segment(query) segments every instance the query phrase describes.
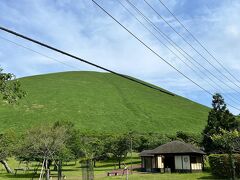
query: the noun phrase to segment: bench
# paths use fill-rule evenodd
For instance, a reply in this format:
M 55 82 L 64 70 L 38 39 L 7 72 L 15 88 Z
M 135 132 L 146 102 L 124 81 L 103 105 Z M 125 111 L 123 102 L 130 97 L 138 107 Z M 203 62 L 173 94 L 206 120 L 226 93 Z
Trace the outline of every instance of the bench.
M 107 176 L 118 176 L 118 172 L 109 172 L 108 171 Z

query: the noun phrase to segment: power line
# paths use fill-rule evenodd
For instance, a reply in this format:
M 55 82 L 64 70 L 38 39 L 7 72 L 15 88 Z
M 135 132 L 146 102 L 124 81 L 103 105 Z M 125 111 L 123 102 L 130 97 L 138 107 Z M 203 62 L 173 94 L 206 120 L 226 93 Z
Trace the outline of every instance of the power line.
M 183 63 L 190 69 L 200 77 L 200 79 L 204 79 L 205 74 L 204 73 L 200 71 L 203 76 L 201 75 L 193 68 L 188 64 L 172 50 L 157 37 L 153 32 L 134 15 L 136 14 L 133 14 L 123 3 L 122 4 L 120 0 L 117 0 L 118 3 L 130 14 L 151 34 L 164 46 L 172 53 Z M 228 99 L 230 99 L 235 103 L 239 105 L 240 105 L 238 101 L 238 99 L 236 99 L 233 97 L 229 96 L 226 94 L 224 95 L 230 98 Z M 205 80 L 207 83 L 209 85 L 214 89 L 218 90 L 216 91 L 222 93 L 220 89 L 219 91 L 218 88 L 214 87 L 211 83 L 206 80 Z M 197 68 L 191 61 L 187 59 L 193 66 Z M 217 84 L 211 79 L 209 80 L 215 84 Z
M 94 0 L 91 1 L 95 4 L 104 12 L 118 24 L 124 29 L 132 36 L 143 45 L 154 54 L 163 61 L 170 66 L 180 74 L 190 81 L 203 90 L 208 94 L 212 96 L 213 94 L 201 86 L 190 78 L 175 67 L 165 59 L 162 57 L 150 47 L 138 37 L 134 34 L 127 28 L 122 24 L 115 18 L 106 10 Z M 229 104 L 228 105 L 235 109 L 240 110 L 240 109 L 236 107 Z
M 174 69 L 183 76 L 192 82 L 199 87 L 204 90 L 209 94 L 212 95 L 209 91 L 203 88 L 195 82 L 194 81 L 179 70 L 166 60 L 162 57 L 156 52 L 145 43 L 139 38 L 135 35 L 128 29 L 123 25 L 109 13 L 101 6 L 94 0 L 92 0 L 96 5 L 110 17 L 123 28 L 131 35 L 136 39 L 143 45 L 153 53 L 159 58 Z
M 143 82 L 134 78 L 132 78 L 128 76 L 121 74 L 111 70 L 104 67 L 91 62 L 76 56 L 69 53 L 65 51 L 61 50 L 49 45 L 39 41 L 26 36 L 11 30 L 4 27 L 0 26 L 0 30 L 1 30 L 14 35 L 16 36 L 32 42 L 46 48 L 50 49 L 59 53 L 67 56 L 72 58 L 90 65 L 98 68 L 116 75 L 134 82 L 145 86 L 159 91 L 167 94 L 172 96 L 176 96 L 174 94 L 167 91 L 161 90 L 161 89 L 151 85 Z
M 212 53 L 211 54 L 209 50 L 207 50 L 207 48 L 193 35 L 194 34 L 190 32 L 186 27 L 174 14 L 162 1 L 163 0 L 158 0 L 168 11 L 175 19 L 190 35 L 207 53 L 223 68 L 231 77 L 239 83 L 240 83 L 240 82 L 226 67 L 218 60 L 215 57 Z
M 157 32 L 170 44 L 171 44 L 174 49 L 176 50 L 187 60 L 196 68 L 199 68 L 188 58 L 189 57 L 197 64 L 211 75 L 220 82 L 224 84 L 227 87 L 239 93 L 238 91 L 237 91 L 233 88 L 227 84 L 222 80 L 220 79 L 214 74 L 206 68 L 196 60 L 183 49 L 178 45 L 167 35 L 160 29 L 147 17 L 133 4 L 128 0 L 125 0 L 140 16 L 153 27 L 156 31 Z M 214 80 L 206 75 L 206 76 L 210 81 L 218 86 Z M 234 97 L 231 97 L 234 99 L 238 101 L 240 101 Z M 205 73 L 201 71 L 200 72 L 205 76 Z M 187 57 L 186 57 L 186 55 L 189 56 Z
M 55 58 L 49 56 L 37 51 L 32 49 L 32 48 L 27 47 L 18 43 L 8 39 L 1 36 L 0 37 L 0 38 L 10 43 L 15 44 L 15 45 L 25 49 L 29 51 L 33 52 L 40 55 L 44 57 L 52 60 L 62 64 L 69 67 L 79 70 L 81 69 L 79 69 L 74 66 L 72 66 L 68 64 L 58 60 Z
M 230 82 L 239 88 L 240 88 L 240 86 L 238 85 L 230 79 L 223 73 L 218 69 L 205 57 L 195 48 L 177 31 L 170 23 L 167 23 L 169 22 L 157 12 L 155 8 L 150 5 L 146 0 L 143 1 L 159 16 L 177 35 L 183 39 L 183 41 L 187 43 L 197 54 L 201 57 L 210 65 L 219 73 L 225 77 Z M 239 93 L 238 90 L 237 92 Z

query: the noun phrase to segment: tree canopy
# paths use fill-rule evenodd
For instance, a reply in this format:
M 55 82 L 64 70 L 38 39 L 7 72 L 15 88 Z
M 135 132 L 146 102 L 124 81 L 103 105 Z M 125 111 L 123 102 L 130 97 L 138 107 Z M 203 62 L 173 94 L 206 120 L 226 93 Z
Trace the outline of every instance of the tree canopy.
M 225 130 L 229 131 L 234 130 L 239 128 L 239 121 L 237 121 L 234 115 L 228 110 L 223 98 L 220 94 L 216 93 L 218 94 L 213 95 L 212 103 L 212 107 L 213 107 L 209 113 L 208 118 L 207 124 L 204 129 L 203 132 L 203 139 L 202 144 L 204 147 L 206 152 L 213 152 L 218 153 L 216 152 L 221 152 L 224 150 L 218 145 L 213 143 L 213 141 L 211 137 L 215 134 L 221 134 L 221 130 Z
M 221 133 L 217 134 L 215 134 L 211 137 L 214 143 L 221 146 L 225 149 L 226 153 L 232 152 L 235 153 L 239 153 L 240 151 L 240 132 L 238 130 L 228 131 L 221 129 Z
M 2 99 L 11 104 L 15 103 L 20 99 L 26 95 L 26 92 L 21 89 L 21 85 L 19 81 L 17 80 L 16 79 L 15 75 L 11 73 L 4 73 L 2 68 L 0 68 L 0 94 L 2 95 Z
M 59 158 L 59 154 L 65 149 L 65 143 L 67 138 L 66 129 L 62 127 L 56 127 L 58 128 L 47 126 L 39 126 L 41 127 L 36 127 L 31 129 L 24 134 L 23 139 L 18 150 L 19 153 L 18 158 L 29 159 L 33 160 L 42 159 L 49 159 L 53 160 Z

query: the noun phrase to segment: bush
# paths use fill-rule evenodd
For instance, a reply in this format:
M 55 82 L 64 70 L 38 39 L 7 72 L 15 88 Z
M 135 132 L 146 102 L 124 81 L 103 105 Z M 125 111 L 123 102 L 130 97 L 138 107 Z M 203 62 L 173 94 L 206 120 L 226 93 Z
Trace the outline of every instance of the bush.
M 229 156 L 228 154 L 212 154 L 210 155 L 209 156 L 209 166 L 210 164 L 212 174 L 219 177 L 231 177 L 231 165 L 230 161 Z M 235 172 L 237 177 L 240 177 L 240 155 L 238 154 L 234 154 L 233 156 L 235 163 Z

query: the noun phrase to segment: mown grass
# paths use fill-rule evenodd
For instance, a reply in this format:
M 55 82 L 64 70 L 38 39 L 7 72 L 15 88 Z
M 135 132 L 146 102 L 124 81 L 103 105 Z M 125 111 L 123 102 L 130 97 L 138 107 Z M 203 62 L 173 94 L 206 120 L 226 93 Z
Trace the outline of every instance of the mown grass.
M 132 175 L 129 175 L 129 180 L 189 180 L 206 179 L 217 179 L 211 175 L 212 174 L 205 172 L 201 172 L 203 173 L 193 173 L 181 174 L 177 173 L 167 174 L 157 174 L 146 173 L 148 174 L 142 173 L 136 173 Z M 99 180 L 126 180 L 126 176 L 118 176 L 114 177 L 109 177 L 99 178 Z
M 209 108 L 206 107 L 179 96 L 171 96 L 166 94 L 137 84 L 108 73 L 88 72 L 67 72 L 63 73 L 59 73 L 42 75 L 23 78 L 20 79 L 22 86 L 28 94 L 18 105 L 12 106 L 1 103 L 0 106 L 0 130 L 1 132 L 7 129 L 12 128 L 17 131 L 21 131 L 40 124 L 48 124 L 60 120 L 66 120 L 74 122 L 78 128 L 84 131 L 111 132 L 118 133 L 128 132 L 129 130 L 140 132 L 157 132 L 165 134 L 173 134 L 178 130 L 189 132 L 200 133 L 206 123 Z
M 166 180 L 183 180 L 206 179 L 216 179 L 216 178 L 212 176 L 210 172 L 194 173 L 186 173 L 182 174 L 178 173 L 167 174 L 167 173 L 163 174 L 157 173 L 145 173 L 133 170 L 133 174 L 129 174 L 129 180 L 157 180 L 161 179 Z M 95 179 L 104 180 L 125 180 L 126 178 L 126 174 L 122 176 L 123 175 L 121 175 L 114 177 L 113 176 L 109 177 L 107 176 L 107 172 L 112 172 L 115 168 L 116 162 L 112 160 L 107 160 L 109 161 L 97 162 L 97 166 L 98 167 L 94 168 L 94 173 Z M 63 163 L 63 173 L 66 177 L 66 179 L 71 180 L 81 180 L 82 178 L 82 168 L 81 168 L 79 163 L 71 162 L 67 162 L 69 163 Z M 33 168 L 35 168 L 37 164 L 36 162 L 32 162 L 30 165 L 30 170 L 25 172 L 21 171 L 18 172 L 16 176 L 5 173 L 5 171 L 1 166 L 0 169 L 0 180 L 8 180 L 13 179 L 28 180 L 32 178 L 33 176 Z M 137 153 L 134 153 L 133 156 L 132 160 L 133 164 L 133 168 L 140 165 L 140 158 L 139 158 Z M 13 159 L 15 158 L 10 158 L 8 162 L 11 167 L 14 168 L 20 167 L 24 167 L 24 165 L 19 166 L 19 162 Z M 124 162 L 128 167 L 131 167 L 131 160 L 129 156 Z M 39 178 L 40 169 L 39 168 L 38 173 L 38 174 L 34 176 L 35 180 Z M 52 169 L 51 174 L 57 174 L 57 172 Z M 52 179 L 54 180 L 57 179 L 56 176 Z

